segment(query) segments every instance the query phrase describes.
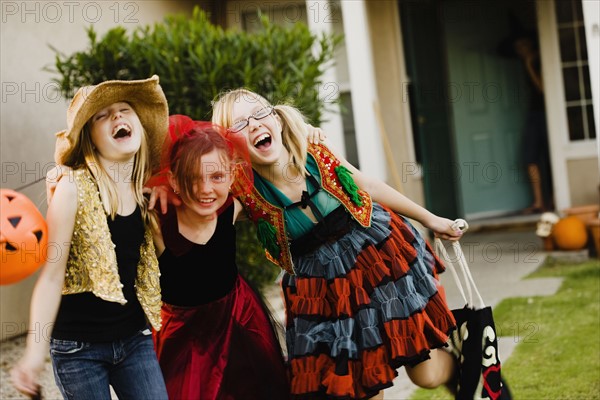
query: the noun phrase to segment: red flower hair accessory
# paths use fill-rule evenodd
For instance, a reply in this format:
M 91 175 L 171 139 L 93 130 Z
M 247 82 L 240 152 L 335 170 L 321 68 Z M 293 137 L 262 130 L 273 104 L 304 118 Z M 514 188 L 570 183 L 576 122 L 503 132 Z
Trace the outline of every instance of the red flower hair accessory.
M 248 150 L 245 137 L 241 134 L 228 132 L 225 128 L 207 121 L 196 121 L 185 115 L 171 115 L 169 119 L 169 128 L 161 151 L 160 168 L 150 179 L 146 186 L 151 187 L 162 185 L 168 186 L 167 174 L 175 163 L 180 159 L 180 154 L 189 142 L 202 142 L 200 147 L 210 146 L 211 137 L 216 132 L 225 142 L 226 155 L 231 161 L 231 169 L 235 183 L 232 187 L 232 196 L 250 192 L 253 185 L 253 174 Z

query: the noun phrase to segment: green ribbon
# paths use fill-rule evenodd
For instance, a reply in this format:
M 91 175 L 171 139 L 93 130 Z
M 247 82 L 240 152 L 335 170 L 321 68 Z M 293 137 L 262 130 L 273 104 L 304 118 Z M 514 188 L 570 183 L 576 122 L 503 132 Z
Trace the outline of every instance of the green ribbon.
M 358 187 L 351 176 L 352 172 L 345 167 L 340 165 L 334 169 L 343 188 L 348 194 L 354 203 L 359 206 L 363 206 L 362 198 L 358 192 L 359 188 Z
M 257 224 L 257 235 L 259 240 L 265 249 L 270 253 L 273 258 L 279 258 L 280 254 L 280 247 L 277 241 L 276 230 L 274 226 L 264 219 L 260 218 Z

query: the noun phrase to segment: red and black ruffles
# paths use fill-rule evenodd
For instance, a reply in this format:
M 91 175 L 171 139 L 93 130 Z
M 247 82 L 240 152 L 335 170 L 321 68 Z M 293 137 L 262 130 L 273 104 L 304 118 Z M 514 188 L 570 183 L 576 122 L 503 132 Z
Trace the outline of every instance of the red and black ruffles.
M 427 359 L 430 350 L 444 346 L 450 332 L 455 326 L 454 318 L 438 288 L 437 275 L 445 269 L 434 255 L 429 245 L 407 220 L 375 202 L 373 209 L 372 225 L 368 228 L 363 227 L 350 218 L 345 219 L 350 228 L 341 226 L 335 211 L 325 218 L 310 235 L 320 234 L 320 246 L 291 246 L 296 275 L 285 275 L 282 284 L 286 306 L 286 336 L 289 365 L 291 369 L 291 391 L 294 398 L 320 398 L 361 399 L 373 396 L 380 390 L 390 386 L 397 375 L 396 368 L 405 365 L 413 365 Z M 326 240 L 329 234 L 335 236 L 335 240 Z M 332 223 L 340 227 L 331 230 Z

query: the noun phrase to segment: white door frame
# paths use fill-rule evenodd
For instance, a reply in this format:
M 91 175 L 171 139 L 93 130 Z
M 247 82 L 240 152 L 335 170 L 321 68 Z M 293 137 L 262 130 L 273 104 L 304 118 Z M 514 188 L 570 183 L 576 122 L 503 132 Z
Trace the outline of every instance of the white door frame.
M 586 37 L 591 86 L 593 102 L 594 118 L 596 130 L 597 156 L 598 156 L 599 170 L 600 172 L 600 140 L 598 140 L 598 133 L 600 130 L 600 2 L 597 0 L 583 0 L 582 3 Z
M 541 59 L 545 98 L 548 133 L 554 190 L 555 208 L 560 210 L 571 206 L 571 197 L 568 173 L 568 161 L 572 160 L 598 157 L 596 140 L 585 140 L 574 142 L 569 141 L 569 130 L 566 110 L 564 88 L 561 64 L 560 52 L 554 0 L 537 0 L 537 12 Z M 597 110 L 598 96 L 593 93 L 594 104 Z M 594 69 L 590 59 L 590 72 Z M 595 116 L 597 122 L 597 112 Z

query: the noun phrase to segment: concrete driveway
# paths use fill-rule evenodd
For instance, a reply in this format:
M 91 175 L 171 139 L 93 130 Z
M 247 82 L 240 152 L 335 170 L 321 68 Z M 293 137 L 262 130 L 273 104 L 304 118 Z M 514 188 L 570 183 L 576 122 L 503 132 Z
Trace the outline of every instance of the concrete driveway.
M 552 295 L 557 291 L 562 282 L 562 278 L 548 278 L 522 279 L 538 268 L 545 259 L 547 254 L 543 249 L 541 240 L 535 234 L 533 226 L 529 225 L 521 229 L 506 229 L 477 232 L 467 232 L 460 242 L 474 280 L 486 304 L 493 307 L 502 300 L 511 297 L 526 297 Z M 411 395 L 417 388 L 406 375 L 405 369 L 401 368 L 393 386 L 384 391 L 384 400 L 396 400 L 409 399 Z M 464 302 L 450 271 L 446 271 L 440 278 L 445 288 L 448 301 L 450 308 L 460 308 L 464 306 Z M 505 362 L 519 342 L 519 338 L 511 337 L 500 337 L 498 351 L 501 362 Z

